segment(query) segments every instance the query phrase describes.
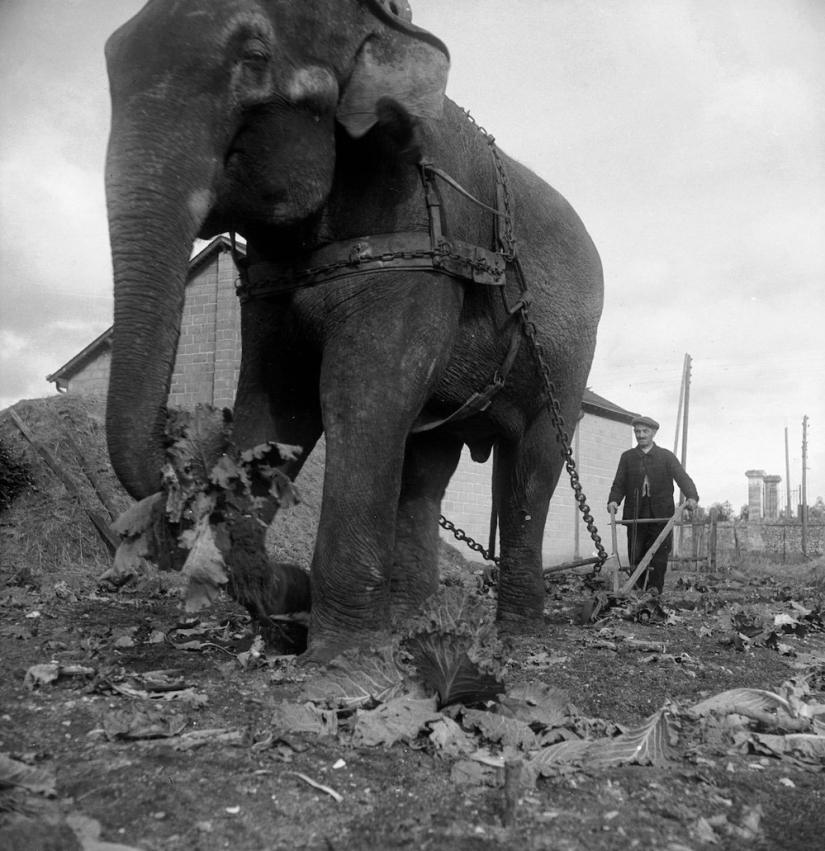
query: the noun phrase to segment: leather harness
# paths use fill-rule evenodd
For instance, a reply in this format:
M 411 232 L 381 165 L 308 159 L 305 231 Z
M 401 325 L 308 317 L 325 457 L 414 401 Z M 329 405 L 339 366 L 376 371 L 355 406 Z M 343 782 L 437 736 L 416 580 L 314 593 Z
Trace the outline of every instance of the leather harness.
M 499 287 L 508 314 L 514 317 L 529 300 L 520 265 L 516 257 L 508 181 L 492 137 L 487 137 L 495 168 L 496 182 L 496 208 L 489 207 L 475 198 L 446 173 L 426 161 L 419 164 L 428 216 L 429 233 L 407 232 L 376 234 L 330 243 L 308 254 L 301 262 L 289 264 L 268 262 L 250 263 L 235 250 L 234 232 L 232 236 L 233 255 L 241 277 L 236 290 L 242 303 L 286 295 L 297 290 L 363 274 L 388 271 L 433 271 L 476 284 Z M 494 214 L 497 251 L 456 240 L 447 240 L 442 233 L 441 201 L 436 184 L 437 177 L 478 206 Z M 411 432 L 427 431 L 485 410 L 504 385 L 518 352 L 522 335 L 515 322 L 507 355 L 487 386 L 474 394 L 458 409 L 446 417 L 419 416 Z M 514 307 L 507 304 L 504 288 L 508 264 L 514 266 L 521 288 L 521 299 Z

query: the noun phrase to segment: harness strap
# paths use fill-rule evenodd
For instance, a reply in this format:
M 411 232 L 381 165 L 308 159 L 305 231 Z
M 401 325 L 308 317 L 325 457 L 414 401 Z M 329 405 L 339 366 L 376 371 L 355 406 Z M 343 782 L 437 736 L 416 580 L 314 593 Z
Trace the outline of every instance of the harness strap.
M 445 172 L 428 162 L 419 163 L 429 224 L 428 233 L 404 232 L 368 235 L 329 244 L 312 252 L 297 263 L 249 262 L 239 257 L 232 233 L 232 250 L 240 275 L 237 293 L 242 303 L 254 300 L 275 297 L 342 278 L 382 271 L 433 271 L 477 284 L 499 287 L 506 308 L 511 317 L 516 315 L 527 294 L 521 279 L 522 299 L 515 308 L 509 308 L 504 291 L 507 265 L 515 259 L 514 242 L 505 175 L 499 159 L 493 155 L 496 174 L 496 209 L 478 200 Z M 448 240 L 442 234 L 441 199 L 436 182 L 437 177 L 481 208 L 494 214 L 496 243 L 500 251 L 493 251 L 458 240 Z M 481 391 L 475 393 L 455 411 L 446 417 L 432 417 L 421 414 L 412 429 L 413 433 L 429 431 L 448 423 L 462 420 L 488 408 L 493 398 L 503 387 L 518 353 L 522 335 L 514 322 L 507 355 L 489 384 Z
M 458 409 L 446 417 L 429 417 L 422 413 L 418 418 L 411 429 L 411 433 L 425 432 L 455 421 L 459 421 L 487 409 L 491 403 L 492 399 L 504 386 L 510 370 L 516 358 L 522 337 L 519 329 L 515 327 L 511 336 L 508 352 L 502 365 L 495 373 L 492 380 L 484 390 L 475 393 Z

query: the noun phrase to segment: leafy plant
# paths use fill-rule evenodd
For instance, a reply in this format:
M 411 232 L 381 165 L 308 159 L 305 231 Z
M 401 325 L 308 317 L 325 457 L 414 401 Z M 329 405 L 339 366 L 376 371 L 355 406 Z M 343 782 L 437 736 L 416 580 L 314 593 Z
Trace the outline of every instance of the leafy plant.
M 421 678 L 438 692 L 441 706 L 456 703 L 473 704 L 495 699 L 505 690 L 501 677 L 504 668 L 503 647 L 497 636 L 495 626 L 481 598 L 461 587 L 443 587 L 424 604 L 421 614 L 413 620 L 403 646 L 410 654 Z
M 229 412 L 199 404 L 194 411 L 170 412 L 167 428 L 167 461 L 162 471 L 163 491 L 138 503 L 118 518 L 114 528 L 124 539 L 116 554 L 114 566 L 100 578 L 119 584 L 132 575 L 142 572 L 142 560 L 161 561 L 170 544 L 168 530 L 173 529 L 172 540 L 185 554 L 181 570 L 190 578 L 185 600 L 187 611 L 196 611 L 213 600 L 217 590 L 229 582 L 226 560 L 230 547 L 229 527 L 240 522 L 265 523 L 276 508 L 294 504 L 298 499 L 291 482 L 279 467 L 298 456 L 301 448 L 269 442 L 242 452 L 234 445 L 231 434 L 232 419 Z

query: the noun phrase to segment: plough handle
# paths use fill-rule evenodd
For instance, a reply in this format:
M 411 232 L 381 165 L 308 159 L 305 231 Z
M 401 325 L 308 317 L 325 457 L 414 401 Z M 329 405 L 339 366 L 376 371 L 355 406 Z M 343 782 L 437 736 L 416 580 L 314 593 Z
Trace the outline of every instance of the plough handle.
M 687 507 L 687 499 L 676 508 L 672 517 L 668 521 L 660 533 L 631 576 L 621 590 L 621 594 L 626 594 L 633 586 L 641 574 L 646 570 L 659 547 L 673 528 L 675 524 L 680 517 L 682 512 Z

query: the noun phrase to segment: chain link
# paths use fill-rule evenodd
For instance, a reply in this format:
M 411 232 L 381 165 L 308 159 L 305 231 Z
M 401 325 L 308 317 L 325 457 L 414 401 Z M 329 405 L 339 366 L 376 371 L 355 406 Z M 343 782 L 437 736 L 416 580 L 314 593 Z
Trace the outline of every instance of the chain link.
M 598 574 L 608 558 L 586 498 L 576 466 L 574 455 L 567 433 L 556 390 L 543 348 L 538 338 L 536 326 L 529 318 L 528 305 L 529 299 L 522 299 L 518 306 L 518 312 L 524 333 L 528 340 L 548 397 L 546 404 L 549 410 L 576 502 L 598 554 L 599 561 L 594 565 L 594 573 Z M 502 200 L 504 207 L 504 231 L 499 237 L 505 259 L 515 264 L 522 297 L 528 291 L 521 266 L 516 257 L 516 241 L 513 231 L 511 196 L 509 181 L 493 136 L 477 123 L 467 110 L 463 111 L 468 120 L 485 138 L 494 160 L 498 180 L 503 187 Z M 484 558 L 499 563 L 499 559 L 493 557 L 478 544 L 442 516 L 439 522 L 442 527 L 452 532 L 458 540 L 464 541 L 472 549 L 482 554 Z
M 457 540 L 464 543 L 472 550 L 477 552 L 486 560 L 491 561 L 499 566 L 500 560 L 497 556 L 491 556 L 490 552 L 450 521 L 442 515 L 439 516 L 439 525 L 446 530 L 452 533 Z
M 380 261 L 386 263 L 396 259 L 419 259 L 430 258 L 434 269 L 438 270 L 439 263 L 448 260 L 456 260 L 480 273 L 494 277 L 499 276 L 503 270 L 492 265 L 483 258 L 472 258 L 455 251 L 450 241 L 444 240 L 437 248 L 423 249 L 412 251 L 402 251 L 386 252 L 372 257 L 361 259 L 346 258 L 318 266 L 294 270 L 289 278 L 268 278 L 252 283 L 239 278 L 236 284 L 236 294 L 242 298 L 254 298 L 257 290 L 266 290 L 282 281 L 289 281 L 296 289 L 302 286 L 301 282 L 322 275 L 326 277 L 339 270 L 350 270 L 361 263 Z M 509 262 L 507 255 L 502 255 L 505 262 Z

